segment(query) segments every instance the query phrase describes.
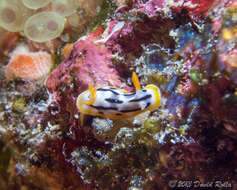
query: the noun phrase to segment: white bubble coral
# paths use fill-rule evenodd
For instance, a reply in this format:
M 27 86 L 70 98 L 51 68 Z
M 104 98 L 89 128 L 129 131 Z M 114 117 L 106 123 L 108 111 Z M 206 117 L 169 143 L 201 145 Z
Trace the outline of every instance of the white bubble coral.
M 44 42 L 59 37 L 63 31 L 65 22 L 65 18 L 59 14 L 55 12 L 49 11 L 44 11 L 39 13 L 35 14 L 27 19 L 24 26 L 24 32 L 27 38 L 28 38 L 33 41 L 40 42 Z
M 32 14 L 32 11 L 24 7 L 22 3 L 20 1 L 14 0 L 7 0 L 9 1 L 4 0 L 2 1 L 0 1 L 0 26 L 9 31 L 13 32 L 17 32 L 22 30 L 24 25 L 25 20 Z
M 51 2 L 53 0 L 22 0 L 23 4 L 27 7 L 31 9 L 37 9 L 45 6 Z
M 54 11 L 58 13 L 63 16 L 67 16 L 71 15 L 76 12 L 77 8 L 79 7 L 78 0 L 54 0 L 52 3 L 52 11 Z
M 23 45 L 21 45 L 14 50 L 10 60 L 6 68 L 5 73 L 7 81 L 11 80 L 15 78 L 20 78 L 26 80 L 37 80 L 45 78 L 49 72 L 52 65 L 52 61 L 51 56 L 49 53 L 40 51 L 38 52 L 29 52 L 28 48 Z

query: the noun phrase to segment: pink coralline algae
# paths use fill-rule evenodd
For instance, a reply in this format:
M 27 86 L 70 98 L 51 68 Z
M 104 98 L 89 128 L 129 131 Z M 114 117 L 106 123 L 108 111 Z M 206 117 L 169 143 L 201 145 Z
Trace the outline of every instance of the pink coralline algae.
M 140 1 L 142 2 L 137 2 L 133 1 L 133 7 L 134 11 L 140 13 L 138 12 L 146 14 L 149 18 L 150 17 L 158 16 L 159 10 L 160 9 L 164 8 L 165 6 L 165 1 L 163 0 L 149 0 L 151 1 L 144 2 Z
M 175 12 L 180 12 L 184 9 L 186 9 L 189 13 L 191 15 L 195 16 L 199 16 L 203 14 L 206 14 L 211 7 L 212 7 L 214 3 L 219 2 L 216 0 L 212 0 L 208 1 L 204 0 L 173 0 L 169 1 L 159 0 L 139 1 L 131 1 L 132 7 L 131 5 L 132 9 L 129 11 L 137 14 L 140 13 L 144 14 L 151 18 L 154 17 L 159 16 L 159 14 L 163 12 L 166 9 L 171 9 Z
M 52 72 L 47 81 L 47 87 L 52 94 L 63 84 L 69 85 L 73 83 L 77 86 L 81 87 L 75 91 L 79 92 L 87 88 L 88 84 L 93 84 L 94 86 L 103 85 L 108 85 L 117 87 L 121 87 L 121 82 L 117 73 L 112 64 L 112 53 L 103 43 L 97 42 L 93 39 L 82 39 L 75 43 L 72 51 L 68 58 L 64 61 Z
M 108 27 L 103 40 L 106 44 L 107 46 L 111 46 L 114 51 L 121 52 L 122 50 L 126 50 L 129 51 L 137 47 L 139 42 L 136 40 L 128 39 L 131 38 L 133 35 L 134 37 L 134 28 L 131 22 L 113 20 L 108 23 Z M 129 42 L 131 43 L 127 44 L 127 40 L 131 41 Z M 124 44 L 125 46 L 122 45 Z
M 137 50 L 137 51 L 141 50 L 141 44 L 145 45 L 151 43 L 156 35 L 162 37 L 165 33 L 163 25 L 170 29 L 175 27 L 171 17 L 164 13 L 168 11 L 170 15 L 174 15 L 181 14 L 182 10 L 187 10 L 190 18 L 196 20 L 195 16 L 200 16 L 207 13 L 210 8 L 214 5 L 215 1 L 216 0 L 212 0 L 207 2 L 204 0 L 199 1 L 195 0 L 187 0 L 183 1 L 179 0 L 175 0 L 170 2 L 156 0 L 145 1 L 131 1 L 130 7 L 124 6 L 127 8 L 121 8 L 116 12 L 118 16 L 125 14 L 126 10 L 131 17 L 131 20 L 120 20 L 115 18 L 108 23 L 107 29 L 104 35 L 104 42 L 115 51 L 119 52 L 123 51 L 127 52 Z M 144 17 L 141 22 L 137 17 Z M 174 45 L 170 44 L 166 45 L 170 47 Z M 116 3 L 121 4 L 121 2 L 119 1 Z M 162 43 L 168 43 L 163 41 L 162 41 Z M 131 43 L 126 43 L 129 41 Z
M 173 2 L 169 4 L 171 8 L 177 11 L 178 10 L 186 9 L 188 10 L 190 15 L 199 16 L 206 13 L 211 7 L 215 2 L 219 2 L 216 0 L 208 0 L 210 1 L 202 0 L 173 0 Z
M 124 21 L 112 20 L 108 23 L 108 27 L 103 38 L 99 41 L 104 41 L 107 46 L 113 50 L 111 51 L 122 52 L 130 52 L 135 51 L 140 52 L 142 49 L 141 45 L 143 44 L 144 45 L 148 44 L 152 42 L 154 36 L 150 35 L 153 31 L 155 35 L 159 35 L 161 26 L 166 23 L 168 28 L 169 27 L 173 27 L 172 23 L 169 18 L 164 18 L 159 20 L 159 22 L 148 19 L 144 22 L 137 22 L 135 23 L 131 21 Z

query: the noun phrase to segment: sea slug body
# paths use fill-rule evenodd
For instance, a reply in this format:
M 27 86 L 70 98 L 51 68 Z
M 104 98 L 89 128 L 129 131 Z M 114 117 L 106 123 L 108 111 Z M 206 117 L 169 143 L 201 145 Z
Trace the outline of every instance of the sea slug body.
M 104 118 L 119 119 L 129 118 L 139 114 L 146 111 L 152 111 L 156 109 L 156 108 L 160 106 L 160 100 L 161 94 L 159 88 L 155 85 L 151 84 L 146 86 L 142 89 L 141 89 L 139 81 L 136 74 L 133 72 L 133 83 L 136 89 L 136 92 L 130 93 L 121 89 L 110 87 L 97 87 L 93 88 L 92 85 L 89 85 L 89 90 L 85 91 L 78 96 L 76 104 L 80 112 L 81 123 L 83 123 L 84 114 L 89 115 L 104 117 Z

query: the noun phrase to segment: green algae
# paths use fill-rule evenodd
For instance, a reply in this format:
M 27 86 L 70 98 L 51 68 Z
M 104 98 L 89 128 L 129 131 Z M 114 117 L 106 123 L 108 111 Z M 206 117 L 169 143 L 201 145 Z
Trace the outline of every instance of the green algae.
M 154 134 L 160 131 L 158 130 L 160 129 L 159 127 L 158 120 L 156 119 L 148 119 L 145 121 L 144 128 L 140 130 L 142 131 L 140 132 L 145 132 L 149 133 Z
M 150 146 L 157 143 L 157 141 L 153 138 L 155 134 L 156 134 L 160 132 L 160 125 L 158 120 L 156 119 L 147 119 L 144 124 L 144 128 L 143 126 L 140 130 L 136 131 L 134 135 L 137 141 L 140 143 L 144 144 L 149 147 Z
M 18 99 L 14 101 L 12 106 L 13 110 L 17 112 L 22 113 L 26 111 L 26 102 L 25 98 L 21 97 L 22 98 L 18 98 Z
M 93 25 L 92 26 L 92 30 L 96 28 L 96 27 L 100 25 L 104 25 L 106 24 L 105 20 L 109 18 L 107 17 L 111 17 L 116 8 L 115 3 L 108 0 L 101 0 L 102 2 L 101 8 L 99 13 L 98 13 L 96 17 Z
M 193 67 L 195 68 L 192 68 L 189 74 L 190 77 L 192 81 L 196 84 L 200 86 L 206 85 L 208 83 L 207 74 L 203 73 L 200 69 Z
M 148 83 L 151 84 L 158 84 L 158 86 L 167 82 L 168 80 L 166 77 L 161 74 L 160 74 L 156 72 L 152 72 L 148 77 Z
M 203 74 L 197 69 L 193 68 L 190 73 L 190 77 L 194 82 L 198 84 L 202 81 L 203 77 Z

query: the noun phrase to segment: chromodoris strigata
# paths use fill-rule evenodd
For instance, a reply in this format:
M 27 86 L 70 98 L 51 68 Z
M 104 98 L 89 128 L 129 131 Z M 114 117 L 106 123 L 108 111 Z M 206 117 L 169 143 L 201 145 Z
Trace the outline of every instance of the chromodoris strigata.
M 111 87 L 94 87 L 94 89 L 90 83 L 89 90 L 85 91 L 78 96 L 76 104 L 78 109 L 79 109 L 80 113 L 81 124 L 83 124 L 84 114 L 89 115 L 97 116 L 114 119 L 118 119 L 129 118 L 139 114 L 146 111 L 152 111 L 156 109 L 156 108 L 160 106 L 160 102 L 161 94 L 159 89 L 156 85 L 150 84 L 141 89 L 139 81 L 136 74 L 133 72 L 133 83 L 137 91 L 130 93 L 122 89 Z

